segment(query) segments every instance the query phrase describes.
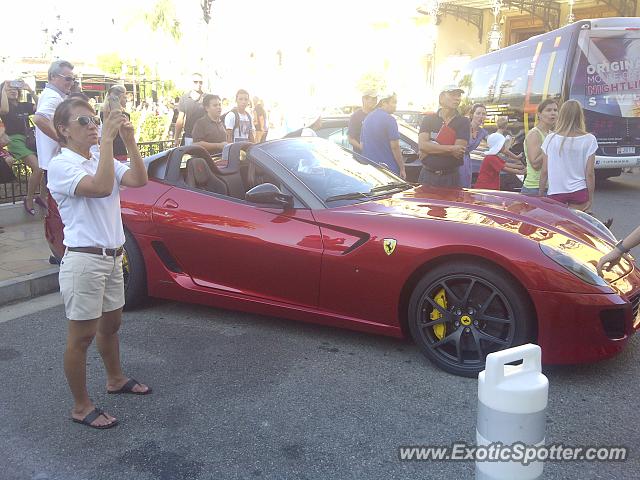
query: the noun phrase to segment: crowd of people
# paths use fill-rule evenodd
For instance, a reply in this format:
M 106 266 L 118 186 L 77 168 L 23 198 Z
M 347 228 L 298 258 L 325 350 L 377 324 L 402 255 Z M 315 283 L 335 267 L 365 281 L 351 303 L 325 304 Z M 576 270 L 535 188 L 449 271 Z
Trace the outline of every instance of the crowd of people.
M 240 88 L 235 94 L 235 106 L 229 109 L 227 99 L 214 94 L 204 93 L 202 74 L 194 73 L 192 77 L 193 87 L 180 98 L 177 105 L 174 133 L 174 146 L 197 144 L 203 146 L 211 154 L 220 153 L 227 143 L 246 141 L 257 143 L 265 141 L 268 135 L 270 122 L 268 113 L 261 98 L 254 96 L 252 101 L 248 91 Z
M 474 104 L 464 116 L 460 111 L 463 90 L 454 84 L 441 88 L 438 110 L 423 117 L 419 130 L 418 152 L 422 165 L 418 180 L 421 184 L 437 187 L 500 189 L 502 179 L 519 175 L 524 177 L 521 194 L 531 196 L 546 195 L 577 209 L 588 211 L 592 209 L 595 186 L 594 162 L 597 142 L 594 136 L 585 131 L 583 107 L 578 102 L 570 100 L 560 106 L 557 99 L 546 99 L 537 106 L 536 125 L 525 136 L 522 154 L 517 155 L 511 152 L 512 140 L 507 117 L 496 118 L 496 131 L 490 135 L 486 128 L 487 110 L 483 104 Z M 46 209 L 46 172 L 49 161 L 60 150 L 51 121 L 57 105 L 67 96 L 85 99 L 95 110 L 95 101 L 80 92 L 70 63 L 62 60 L 52 63 L 46 87 L 39 96 L 22 80 L 4 81 L 0 88 L 0 111 L 4 132 L 0 131 L 0 150 L 5 168 L 15 161 L 21 161 L 32 169 L 23 206 L 30 215 L 36 215 L 36 208 Z M 225 98 L 204 92 L 202 74 L 193 73 L 191 88 L 175 103 L 173 138 L 174 146 L 198 144 L 212 154 L 220 153 L 229 142 L 265 142 L 269 131 L 270 119 L 262 101 L 240 88 L 235 95 L 235 105 L 229 109 Z M 369 90 L 362 94 L 362 107 L 351 115 L 348 128 L 348 140 L 354 151 L 384 166 L 401 177 L 406 178 L 404 161 L 400 150 L 398 125 L 394 115 L 397 105 L 397 95 Z M 106 94 L 115 97 L 123 114 L 130 121 L 128 110 L 142 108 L 160 113 L 160 107 L 144 104 L 134 107 L 131 94 L 122 85 L 114 85 Z M 314 135 L 321 124 L 321 116 L 315 115 L 299 129 L 285 136 Z M 471 153 L 484 144 L 484 157 L 475 182 L 472 173 Z M 121 137 L 117 134 L 114 146 L 115 159 L 127 160 L 128 153 Z M 103 121 L 110 108 L 106 100 L 99 114 Z M 21 90 L 26 90 L 29 101 L 19 101 Z
M 526 134 L 523 153 L 516 154 L 511 151 L 513 139 L 509 133 L 508 117 L 496 118 L 496 131 L 491 134 L 483 127 L 487 117 L 486 107 L 481 104 L 473 104 L 465 116 L 459 110 L 464 91 L 454 84 L 443 88 L 439 95 L 439 109 L 435 112 L 425 115 L 419 129 L 419 154 L 423 165 L 418 180 L 421 184 L 435 187 L 492 189 L 499 190 L 501 186 L 501 174 L 526 176 L 520 193 L 530 196 L 547 196 L 576 209 L 590 211 L 593 204 L 595 185 L 594 165 L 597 140 L 585 130 L 584 114 L 580 103 L 574 100 L 565 101 L 560 108 L 557 99 L 546 99 L 538 105 L 536 126 Z M 354 150 L 405 178 L 404 163 L 400 154 L 398 126 L 394 116 L 397 100 L 394 94 L 378 95 L 370 90 L 362 96 L 362 108 L 353 113 L 349 122 L 348 139 Z M 485 141 L 484 157 L 475 182 L 473 182 L 471 155 Z
M 84 94 L 74 90 L 76 83 L 72 64 L 61 59 L 50 64 L 47 85 L 38 97 L 24 81 L 3 81 L 0 96 L 0 112 L 4 131 L 0 131 L 0 154 L 4 165 L 21 160 L 32 169 L 24 206 L 29 215 L 35 215 L 35 205 L 46 210 L 48 191 L 56 202 L 64 228 L 65 253 L 60 265 L 59 283 L 69 327 L 64 360 L 64 370 L 74 402 L 71 414 L 73 421 L 98 429 L 112 428 L 118 420 L 94 405 L 86 386 L 86 359 L 88 347 L 95 338 L 107 372 L 106 391 L 112 394 L 149 395 L 153 389 L 125 375 L 121 368 L 118 336 L 124 302 L 122 255 L 125 238 L 120 211 L 119 186 L 140 187 L 147 183 L 147 173 L 136 142 L 134 129 L 126 110 L 130 97 L 122 85 L 112 86 L 99 115 Z M 570 99 L 561 105 L 549 98 L 538 105 L 536 125 L 525 136 L 523 154 L 512 154 L 507 118 L 497 119 L 497 131 L 491 134 L 483 127 L 488 113 L 482 104 L 472 105 L 466 117 L 459 112 L 463 90 L 454 85 L 441 89 L 438 111 L 425 116 L 419 130 L 419 154 L 423 164 L 418 181 L 427 186 L 453 188 L 468 187 L 500 189 L 500 172 L 526 176 L 521 195 L 547 196 L 576 209 L 590 212 L 594 198 L 594 158 L 597 147 L 596 137 L 586 131 L 581 103 Z M 178 100 L 174 137 L 175 145 L 200 145 L 211 153 L 218 153 L 230 142 L 264 142 L 269 129 L 268 114 L 259 98 L 250 99 L 249 91 L 238 89 L 234 106 L 223 115 L 223 100 L 219 95 L 204 93 L 202 75 L 193 74 L 193 87 Z M 347 139 L 355 151 L 406 179 L 405 163 L 400 150 L 398 124 L 393 114 L 397 105 L 396 94 L 370 91 L 362 95 L 362 107 L 351 115 Z M 599 261 L 597 270 L 609 269 L 640 242 L 640 226 Z M 476 181 L 472 186 L 471 155 L 484 141 L 488 146 Z M 315 114 L 296 135 L 314 135 L 321 119 Z M 19 102 L 22 89 L 29 91 L 32 102 Z

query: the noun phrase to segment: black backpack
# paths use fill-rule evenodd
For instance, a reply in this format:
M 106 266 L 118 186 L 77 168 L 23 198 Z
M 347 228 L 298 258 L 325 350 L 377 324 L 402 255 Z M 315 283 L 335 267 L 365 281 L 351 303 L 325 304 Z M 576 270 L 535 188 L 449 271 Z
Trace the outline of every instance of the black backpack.
M 236 106 L 230 110 L 225 113 L 221 116 L 221 120 L 226 130 L 226 126 L 225 122 L 226 116 L 232 113 L 235 115 L 235 121 L 233 129 L 234 131 L 237 127 L 240 132 L 239 128 L 240 122 L 239 113 Z M 251 128 L 253 128 L 252 118 L 250 114 L 246 111 L 245 110 L 245 114 L 249 117 Z

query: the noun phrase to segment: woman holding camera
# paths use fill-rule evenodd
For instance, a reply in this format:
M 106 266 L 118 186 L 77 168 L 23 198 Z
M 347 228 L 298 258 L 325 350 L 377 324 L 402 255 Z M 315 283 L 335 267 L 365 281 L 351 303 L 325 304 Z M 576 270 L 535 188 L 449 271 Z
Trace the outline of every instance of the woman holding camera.
M 119 85 L 114 85 L 108 90 L 103 108 L 100 112 L 100 117 L 103 122 L 112 108 L 119 108 L 128 122 L 130 119 L 130 115 L 124 109 L 127 102 L 125 86 Z M 120 161 L 126 161 L 128 157 L 127 149 L 124 142 L 119 133 L 118 133 L 113 144 L 113 150 L 114 158 Z
M 39 167 L 36 152 L 27 146 L 26 142 L 29 125 L 29 116 L 35 113 L 38 98 L 28 84 L 21 80 L 5 81 L 2 85 L 0 97 L 0 116 L 5 126 L 5 132 L 9 137 L 8 150 L 16 160 L 22 160 L 32 171 L 28 179 L 27 192 L 24 202 L 24 208 L 31 215 L 35 215 L 34 202 L 36 190 L 43 180 L 43 172 Z M 19 102 L 20 89 L 26 89 L 35 103 L 25 102 Z M 47 209 L 45 199 L 38 196 L 35 200 L 43 209 Z M 43 184 L 40 189 L 41 195 L 46 192 Z
M 71 417 L 73 421 L 97 429 L 112 428 L 118 421 L 95 406 L 89 397 L 86 384 L 86 363 L 87 349 L 95 337 L 107 374 L 106 393 L 144 395 L 152 392 L 150 388 L 124 375 L 120 361 L 118 332 L 120 328 L 124 295 L 122 256 L 125 239 L 120 210 L 119 186 L 140 187 L 147 183 L 147 172 L 134 138 L 134 128 L 119 109 L 112 109 L 103 126 L 99 157 L 92 152 L 92 148 L 98 141 L 98 126 L 101 122 L 88 102 L 77 98 L 62 101 L 55 111 L 53 123 L 61 145 L 61 152 L 51 160 L 48 170 L 48 187 L 59 208 L 60 217 L 64 225 L 64 237 L 65 253 L 60 265 L 59 282 L 68 321 L 67 345 L 64 355 L 64 370 L 74 401 Z M 114 159 L 113 143 L 119 132 L 132 159 L 130 167 Z

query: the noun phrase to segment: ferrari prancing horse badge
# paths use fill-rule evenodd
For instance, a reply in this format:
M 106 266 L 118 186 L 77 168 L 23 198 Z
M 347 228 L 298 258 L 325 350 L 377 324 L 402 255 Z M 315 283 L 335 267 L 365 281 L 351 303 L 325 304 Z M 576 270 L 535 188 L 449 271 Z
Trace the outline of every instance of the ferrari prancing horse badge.
M 383 244 L 384 250 L 387 255 L 391 255 L 394 251 L 397 243 L 395 239 L 390 238 L 387 238 L 383 239 Z

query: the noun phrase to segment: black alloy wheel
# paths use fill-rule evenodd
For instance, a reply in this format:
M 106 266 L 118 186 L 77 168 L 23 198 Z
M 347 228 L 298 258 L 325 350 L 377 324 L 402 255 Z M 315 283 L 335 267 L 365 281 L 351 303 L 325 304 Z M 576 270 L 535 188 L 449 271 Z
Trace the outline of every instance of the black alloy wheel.
M 490 353 L 522 344 L 531 340 L 535 321 L 531 305 L 522 291 L 506 275 L 495 268 L 482 263 L 466 262 L 454 262 L 438 266 L 424 276 L 416 286 L 409 302 L 409 326 L 413 338 L 427 358 L 446 371 L 457 375 L 474 377 L 484 369 L 486 356 Z

